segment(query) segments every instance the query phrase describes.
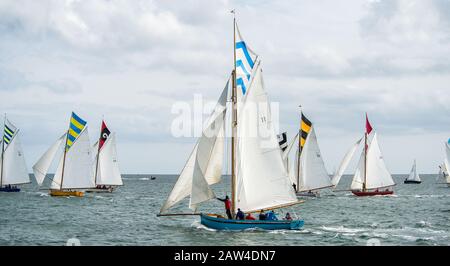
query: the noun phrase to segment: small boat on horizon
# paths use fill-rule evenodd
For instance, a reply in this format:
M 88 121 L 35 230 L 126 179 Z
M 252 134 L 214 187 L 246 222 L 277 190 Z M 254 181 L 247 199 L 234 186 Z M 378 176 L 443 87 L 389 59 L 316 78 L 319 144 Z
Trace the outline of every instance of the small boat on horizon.
M 418 173 L 417 172 L 416 165 L 416 161 L 415 159 L 412 168 L 408 177 L 404 180 L 404 184 L 420 184 L 422 182 Z
M 68 131 L 61 136 L 40 158 L 33 167 L 33 171 L 38 185 L 42 185 L 51 165 L 58 153 L 62 153 L 54 176 L 50 180 L 49 195 L 58 197 L 62 196 L 65 197 L 69 196 L 80 197 L 84 196 L 84 190 L 95 186 L 94 176 L 92 170 L 92 153 L 89 139 L 87 123 L 73 112 L 72 113 Z
M 5 116 L 4 123 L 3 137 L 0 141 L 1 150 L 0 157 L 0 192 L 20 192 L 18 185 L 27 184 L 31 182 L 28 172 L 23 152 L 19 135 L 20 130 L 13 125 Z
M 376 132 L 374 132 L 366 113 L 366 130 L 363 137 L 357 141 L 345 155 L 343 160 L 340 165 L 338 170 L 332 180 L 334 187 L 336 187 L 362 141 L 364 138 L 364 146 L 359 160 L 358 165 L 351 184 L 350 190 L 354 195 L 359 196 L 391 195 L 393 192 L 392 187 L 396 185 L 384 162 L 379 146 Z

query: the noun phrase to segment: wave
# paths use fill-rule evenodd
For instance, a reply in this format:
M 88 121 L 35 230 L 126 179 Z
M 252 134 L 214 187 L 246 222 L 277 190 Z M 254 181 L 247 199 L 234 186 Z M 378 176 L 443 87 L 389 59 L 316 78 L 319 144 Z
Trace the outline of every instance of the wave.
M 359 228 L 347 228 L 341 225 L 342 226 L 322 226 L 321 228 L 326 231 L 341 233 L 356 233 L 363 232 L 367 231 L 367 229 Z

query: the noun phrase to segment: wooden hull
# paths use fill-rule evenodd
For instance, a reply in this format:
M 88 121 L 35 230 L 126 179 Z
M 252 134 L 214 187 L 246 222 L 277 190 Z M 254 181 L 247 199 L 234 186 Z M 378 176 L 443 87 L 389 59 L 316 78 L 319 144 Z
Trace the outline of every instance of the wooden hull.
M 253 229 L 276 230 L 298 230 L 303 227 L 305 221 L 301 220 L 295 220 L 289 221 L 283 220 L 271 221 L 267 220 L 263 221 L 259 220 L 234 220 L 222 218 L 218 218 L 211 215 L 201 214 L 201 224 L 209 228 L 220 230 L 240 230 Z
M 408 180 L 404 180 L 404 184 L 420 184 L 421 182 L 422 181 Z
M 74 191 L 56 190 L 50 190 L 49 195 L 55 197 L 66 197 L 70 196 L 77 197 L 82 197 L 84 196 L 84 192 L 80 191 Z
M 0 192 L 20 192 L 20 188 L 16 187 L 6 188 L 8 187 L 0 187 Z
M 386 191 L 360 191 L 352 190 L 352 193 L 357 196 L 368 196 L 385 195 L 389 195 L 393 194 L 393 191 L 390 190 Z

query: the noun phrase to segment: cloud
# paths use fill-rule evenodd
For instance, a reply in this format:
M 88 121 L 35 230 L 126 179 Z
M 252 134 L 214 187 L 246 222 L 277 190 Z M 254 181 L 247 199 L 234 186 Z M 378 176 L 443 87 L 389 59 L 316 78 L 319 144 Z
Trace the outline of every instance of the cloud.
M 169 165 L 183 165 L 195 140 L 174 138 L 170 133 L 171 122 L 177 116 L 171 113 L 171 106 L 180 100 L 192 105 L 195 94 L 201 94 L 205 100 L 216 100 L 232 70 L 232 17 L 228 11 L 235 7 L 242 36 L 263 61 L 264 77 L 269 99 L 280 103 L 281 130 L 288 130 L 290 135 L 298 130 L 299 104 L 315 124 L 323 153 L 331 165 L 338 164 L 342 152 L 363 130 L 364 112 L 368 112 L 374 126 L 392 143 L 421 138 L 422 146 L 438 147 L 442 137 L 450 131 L 449 115 L 450 49 L 450 3 L 443 0 L 419 1 L 386 0 L 372 1 L 291 1 L 126 1 L 122 0 L 64 1 L 49 0 L 39 1 L 0 1 L 0 99 L 10 99 L 0 104 L 0 112 L 7 112 L 23 130 L 24 142 L 31 151 L 30 163 L 64 131 L 71 111 L 75 111 L 88 121 L 92 137 L 96 135 L 103 115 L 120 140 L 120 149 L 126 159 L 122 168 L 126 171 L 179 171 Z M 432 170 L 436 161 L 441 160 L 439 152 L 432 153 L 427 149 L 429 160 L 428 169 Z M 137 147 L 152 149 L 167 147 L 163 155 Z M 385 156 L 400 155 L 398 150 L 388 149 Z M 404 168 L 403 162 L 393 163 L 394 170 Z M 421 151 L 410 148 L 404 153 L 413 154 Z M 177 149 L 177 143 L 183 146 L 182 152 Z M 148 161 L 152 161 L 152 168 L 148 168 Z M 134 161 L 130 157 L 140 157 Z

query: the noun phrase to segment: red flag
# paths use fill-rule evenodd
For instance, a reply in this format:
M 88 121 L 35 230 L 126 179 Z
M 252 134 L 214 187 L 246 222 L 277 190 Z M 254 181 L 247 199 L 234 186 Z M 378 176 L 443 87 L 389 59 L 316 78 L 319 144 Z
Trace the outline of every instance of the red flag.
M 367 112 L 366 114 L 366 133 L 369 134 L 370 134 L 373 128 L 372 127 L 368 119 Z
M 110 133 L 110 132 L 106 125 L 104 121 L 102 121 L 101 131 L 100 135 L 99 144 L 99 151 L 108 137 Z

